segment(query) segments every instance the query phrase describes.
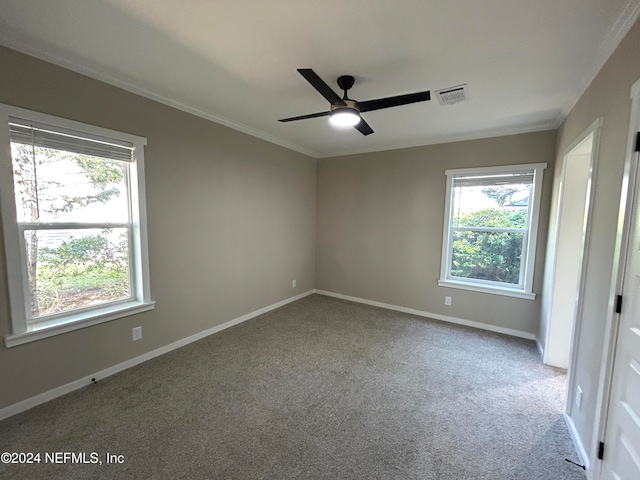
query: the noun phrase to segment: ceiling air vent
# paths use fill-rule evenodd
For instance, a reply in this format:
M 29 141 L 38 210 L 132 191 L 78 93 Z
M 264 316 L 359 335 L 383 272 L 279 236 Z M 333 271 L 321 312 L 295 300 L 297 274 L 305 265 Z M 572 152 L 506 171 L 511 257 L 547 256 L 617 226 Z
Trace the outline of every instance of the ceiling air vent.
M 452 105 L 464 101 L 468 99 L 467 91 L 466 88 L 467 84 L 447 88 L 435 91 L 436 96 L 440 105 Z

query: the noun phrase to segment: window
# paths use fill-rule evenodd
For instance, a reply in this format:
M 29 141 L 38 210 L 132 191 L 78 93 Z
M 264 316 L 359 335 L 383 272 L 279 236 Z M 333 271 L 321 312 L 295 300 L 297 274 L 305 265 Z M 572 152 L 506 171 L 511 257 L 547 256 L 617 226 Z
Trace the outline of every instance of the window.
M 525 165 L 447 170 L 447 192 L 446 201 L 440 286 L 450 287 L 533 299 L 532 287 L 539 205 L 543 173 L 546 163 Z
M 5 337 L 5 343 L 10 346 L 152 309 L 149 290 L 144 191 L 143 149 L 146 139 L 0 104 L 0 142 L 10 157 L 0 158 L 2 170 L 0 189 L 13 332 Z

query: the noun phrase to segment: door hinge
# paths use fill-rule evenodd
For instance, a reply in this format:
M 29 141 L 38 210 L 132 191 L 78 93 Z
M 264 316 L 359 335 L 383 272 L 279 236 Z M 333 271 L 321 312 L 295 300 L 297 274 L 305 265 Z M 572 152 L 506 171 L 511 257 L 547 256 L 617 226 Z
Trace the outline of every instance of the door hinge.
M 604 449 L 605 445 L 604 442 L 599 442 L 598 452 L 598 456 L 596 457 L 600 460 L 603 460 L 604 454 Z
M 636 152 L 640 152 L 640 132 L 637 132 L 636 140 L 635 149 Z
M 621 313 L 622 309 L 623 296 L 621 295 L 617 295 L 616 302 L 615 312 L 617 313 Z

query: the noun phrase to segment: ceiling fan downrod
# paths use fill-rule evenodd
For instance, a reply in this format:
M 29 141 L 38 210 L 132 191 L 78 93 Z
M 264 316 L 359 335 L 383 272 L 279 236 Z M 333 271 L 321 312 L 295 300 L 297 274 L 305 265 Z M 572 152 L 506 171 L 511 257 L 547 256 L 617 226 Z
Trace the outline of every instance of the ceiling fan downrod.
M 353 85 L 355 81 L 354 77 L 349 75 L 342 75 L 344 76 L 340 76 L 337 80 L 337 83 L 340 89 L 342 89 L 344 93 L 343 100 L 348 100 L 348 97 L 347 92 Z

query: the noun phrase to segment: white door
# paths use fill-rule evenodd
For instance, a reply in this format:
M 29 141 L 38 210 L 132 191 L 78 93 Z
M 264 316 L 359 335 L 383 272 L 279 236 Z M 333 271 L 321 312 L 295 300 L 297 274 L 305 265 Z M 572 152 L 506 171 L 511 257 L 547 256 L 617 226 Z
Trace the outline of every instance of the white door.
M 608 480 L 640 480 L 640 203 L 640 170 L 636 170 L 636 187 L 634 195 L 632 218 L 623 286 L 623 302 L 617 341 L 611 394 L 605 438 L 605 447 L 601 478 Z M 634 161 L 638 161 L 638 153 Z

